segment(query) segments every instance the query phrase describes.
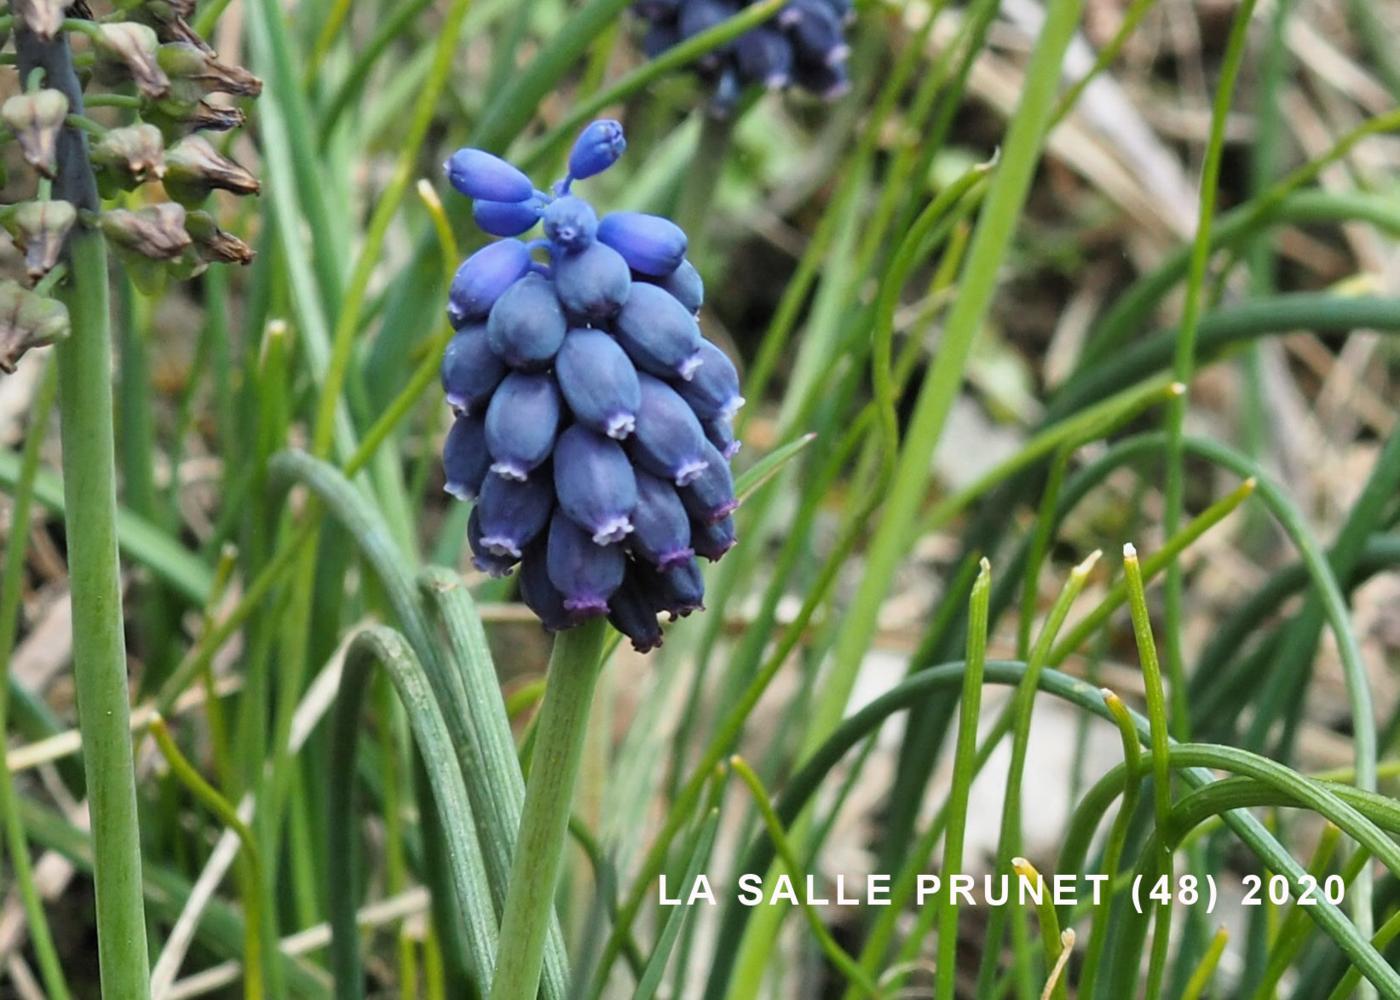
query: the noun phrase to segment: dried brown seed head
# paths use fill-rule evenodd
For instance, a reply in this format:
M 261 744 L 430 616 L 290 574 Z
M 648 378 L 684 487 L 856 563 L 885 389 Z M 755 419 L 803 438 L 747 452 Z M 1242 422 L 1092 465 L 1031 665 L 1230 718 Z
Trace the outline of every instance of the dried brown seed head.
M 117 187 L 128 189 L 152 179 L 160 179 L 164 174 L 164 140 L 160 130 L 151 124 L 143 123 L 110 130 L 91 147 L 91 161 L 106 178 L 114 181 Z
M 66 96 L 59 91 L 51 89 L 41 89 L 34 92 L 16 95 L 6 100 L 0 110 L 0 116 L 15 134 L 26 162 L 45 177 L 54 178 L 56 171 L 56 147 L 58 134 L 64 125 L 69 106 Z
M 187 214 L 186 227 L 193 240 L 196 253 L 206 262 L 250 264 L 255 256 L 255 252 L 245 242 L 220 228 L 210 213 L 203 211 L 194 211 Z
M 256 194 L 260 192 L 260 183 L 252 174 L 234 161 L 222 155 L 202 136 L 191 134 L 168 149 L 165 154 L 166 175 L 163 182 L 171 196 L 190 206 L 200 204 L 213 189 L 224 189 L 239 195 Z
M 77 214 L 73 205 L 63 200 L 29 201 L 15 207 L 8 221 L 18 245 L 25 251 L 27 274 L 31 281 L 37 281 L 50 271 L 57 263 L 68 234 L 76 220 Z
M 121 249 L 150 259 L 166 261 L 177 259 L 192 241 L 185 229 L 186 210 L 177 203 L 166 202 L 133 211 L 120 209 L 103 212 L 100 218 L 100 225 L 108 240 Z
M 48 345 L 68 336 L 70 329 L 68 312 L 62 303 L 37 294 L 10 280 L 2 280 L 0 284 L 0 371 L 12 373 L 23 354 L 30 349 Z
M 197 81 L 206 92 L 220 92 L 240 96 L 257 97 L 263 88 L 261 80 L 243 68 L 222 63 L 210 52 L 188 42 L 178 41 L 162 45 L 157 55 L 162 69 L 173 79 L 185 79 Z
M 98 25 L 94 35 L 94 41 L 105 69 L 109 71 L 119 67 L 118 75 L 123 72 L 132 79 L 143 96 L 150 98 L 160 98 L 169 91 L 170 81 L 158 62 L 159 41 L 154 30 L 147 25 L 134 22 L 119 22 Z
M 12 0 L 11 9 L 31 32 L 44 41 L 48 41 L 55 37 L 62 25 L 66 0 Z

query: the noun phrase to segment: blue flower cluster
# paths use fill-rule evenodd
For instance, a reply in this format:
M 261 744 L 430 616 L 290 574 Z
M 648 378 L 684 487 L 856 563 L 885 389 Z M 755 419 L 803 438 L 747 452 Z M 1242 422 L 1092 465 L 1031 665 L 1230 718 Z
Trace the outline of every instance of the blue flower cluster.
M 626 148 L 621 125 L 597 120 L 583 131 L 568 157 L 568 175 L 549 192 L 538 191 L 522 171 L 492 154 L 469 148 L 458 150 L 444 167 L 454 188 L 472 199 L 477 225 L 500 238 L 463 262 L 450 287 L 448 314 L 456 333 L 445 351 L 441 372 L 445 395 L 456 414 L 443 454 L 447 492 L 475 503 L 467 528 L 477 567 L 498 576 L 520 564 L 521 597 L 549 630 L 568 628 L 591 616 L 605 615 L 644 652 L 662 643 L 658 612 L 681 617 L 703 606 L 704 586 L 696 555 L 715 561 L 736 543 L 732 512 L 738 507 L 728 462 L 739 449 L 730 424 L 742 401 L 736 369 L 721 350 L 701 336 L 697 316 L 703 300 L 703 281 L 685 257 L 688 241 L 679 227 L 661 217 L 628 211 L 598 216 L 587 201 L 571 193 L 572 183 L 607 170 Z M 543 239 L 519 239 L 542 223 Z
M 775 90 L 793 86 L 830 101 L 846 93 L 850 85 L 846 62 L 850 50 L 844 39 L 844 27 L 853 17 L 851 0 L 790 0 L 772 20 L 744 34 L 727 45 L 706 55 L 696 66 L 701 76 L 715 86 L 715 103 L 722 109 L 734 105 L 743 89 L 755 85 Z M 752 0 L 637 0 L 633 9 L 649 23 L 642 46 L 650 58 L 730 18 Z

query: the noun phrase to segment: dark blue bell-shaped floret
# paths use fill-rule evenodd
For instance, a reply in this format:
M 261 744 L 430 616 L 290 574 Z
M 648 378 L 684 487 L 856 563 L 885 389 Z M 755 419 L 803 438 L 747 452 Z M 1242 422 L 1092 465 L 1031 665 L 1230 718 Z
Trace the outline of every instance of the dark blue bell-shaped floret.
M 491 472 L 508 479 L 524 480 L 550 456 L 561 417 L 561 399 L 554 380 L 550 375 L 513 372 L 505 377 L 488 406 L 485 418 L 485 439 L 492 459 Z
M 644 54 L 650 59 L 654 59 L 679 43 L 680 39 L 679 29 L 674 20 L 669 21 L 653 21 L 644 33 L 641 44 Z
M 727 117 L 734 111 L 743 90 L 736 67 L 731 60 L 724 60 L 717 66 L 710 67 L 712 74 L 715 69 L 719 70 L 711 103 L 712 113 L 720 117 Z M 699 65 L 702 70 L 708 68 L 703 60 Z
M 791 0 L 778 15 L 777 22 L 788 31 L 797 53 L 799 62 L 821 64 L 832 66 L 843 61 L 850 51 L 844 42 L 839 18 L 823 0 Z
M 553 276 L 558 296 L 568 314 L 580 322 L 605 323 L 617 315 L 630 296 L 633 284 L 626 261 L 613 248 L 595 241 L 583 251 L 560 256 L 554 263 Z
M 694 316 L 675 298 L 657 286 L 639 282 L 634 283 L 627 300 L 614 322 L 614 332 L 619 342 L 639 370 L 663 378 L 691 379 L 702 363 L 700 330 Z
M 574 624 L 570 614 L 564 607 L 564 597 L 549 578 L 547 563 L 547 546 L 543 535 L 527 547 L 521 562 L 519 582 L 521 598 L 540 620 L 546 630 L 553 632 L 568 628 Z
M 541 371 L 549 366 L 563 341 L 567 326 L 563 310 L 551 282 L 539 274 L 531 273 L 520 279 L 501 296 L 491 310 L 487 326 L 487 332 L 491 349 L 512 368 L 528 371 Z
M 696 559 L 690 558 L 657 573 L 657 602 L 662 610 L 668 612 L 673 620 L 679 617 L 684 617 L 696 610 L 702 610 L 705 591 L 703 576 Z
M 532 261 L 528 248 L 520 241 L 507 239 L 490 244 L 471 255 L 458 269 L 453 279 L 449 294 L 448 315 L 454 327 L 459 328 L 469 322 L 485 319 L 498 299 L 516 282 L 529 271 Z
M 727 461 L 731 460 L 741 451 L 741 444 L 735 436 L 732 422 L 727 419 L 719 418 L 701 422 L 707 438 Z
M 444 166 L 449 181 L 456 190 L 470 198 L 506 202 L 522 202 L 532 197 L 534 188 L 528 177 L 518 169 L 503 159 L 479 149 L 463 148 L 454 153 Z
M 726 354 L 710 341 L 702 339 L 700 346 L 701 363 L 691 380 L 677 383 L 676 389 L 702 421 L 719 418 L 730 420 L 743 405 L 744 399 L 739 393 L 739 381 L 736 369 Z
M 737 38 L 734 44 L 734 54 L 740 75 L 747 81 L 761 85 L 769 89 L 781 89 L 790 81 L 793 58 L 792 44 L 782 31 L 766 26 L 761 26 Z
M 804 89 L 826 100 L 835 100 L 850 90 L 850 80 L 844 64 L 810 64 L 799 61 L 794 68 L 794 81 Z
M 634 530 L 628 541 L 633 553 L 659 569 L 666 569 L 689 560 L 694 553 L 690 545 L 691 530 L 689 516 L 675 488 L 671 483 L 638 469 L 635 473 L 638 497 L 638 502 L 632 516 Z
M 571 179 L 580 180 L 599 174 L 615 163 L 626 149 L 626 142 L 621 124 L 615 120 L 603 119 L 593 122 L 585 128 L 573 145 L 568 160 L 568 173 Z
M 636 430 L 628 442 L 632 457 L 642 468 L 679 486 L 687 485 L 704 471 L 706 464 L 705 453 L 711 448 L 694 413 L 681 397 L 665 382 L 645 374 L 639 374 L 640 396 Z
M 598 224 L 597 216 L 591 206 L 581 198 L 565 195 L 555 199 L 545 208 L 543 216 L 545 235 L 559 252 L 566 254 L 576 253 L 589 247 L 594 241 Z
M 640 387 L 636 370 L 627 355 L 612 337 L 602 331 L 591 329 L 574 329 L 567 334 L 555 360 L 555 375 L 564 398 L 578 423 L 615 440 L 625 439 L 635 428 L 637 411 L 640 404 Z
M 732 476 L 727 462 L 711 442 L 705 441 L 707 465 L 700 474 L 679 490 L 680 497 L 691 518 L 702 523 L 709 524 L 723 520 L 738 508 Z
M 482 230 L 493 235 L 504 237 L 513 237 L 525 233 L 540 221 L 543 203 L 537 194 L 524 202 L 507 202 L 478 200 L 473 203 L 473 219 Z
M 680 302 L 691 314 L 698 313 L 704 302 L 704 284 L 696 268 L 687 260 L 683 260 L 679 266 L 668 275 L 660 277 L 643 276 L 644 279 L 664 289 Z
M 473 564 L 477 569 L 494 577 L 500 577 L 508 574 L 515 564 L 519 561 L 519 557 L 495 553 L 484 545 L 479 507 L 474 507 L 469 515 L 468 526 L 468 541 L 473 553 Z
M 441 368 L 441 380 L 447 402 L 456 410 L 469 413 L 484 409 L 506 372 L 506 366 L 490 348 L 484 324 L 476 323 L 462 328 L 449 342 L 444 352 Z
M 630 639 L 635 651 L 645 653 L 662 645 L 663 635 L 657 617 L 656 609 L 646 586 L 639 578 L 635 568 L 629 568 L 622 584 L 609 601 L 609 622 L 620 632 Z
M 483 484 L 477 504 L 481 531 L 481 545 L 494 555 L 520 559 L 526 545 L 543 532 L 549 521 L 555 503 L 554 486 L 542 468 L 523 482 L 489 474 Z
M 632 269 L 647 275 L 664 276 L 675 270 L 684 258 L 687 247 L 687 236 L 676 224 L 665 218 L 640 212 L 614 212 L 604 217 L 598 225 L 597 239 L 618 251 Z
M 617 545 L 600 546 L 593 542 L 588 531 L 578 525 L 560 510 L 556 511 L 551 519 L 547 542 L 547 566 L 549 578 L 563 596 L 565 609 L 577 618 L 606 615 L 608 600 L 622 583 L 627 563 L 622 547 Z
M 489 471 L 491 460 L 487 447 L 484 421 L 479 415 L 458 415 L 446 438 L 443 453 L 444 491 L 460 500 L 472 500 L 478 495 Z
M 737 540 L 732 515 L 713 523 L 693 521 L 691 526 L 692 546 L 697 554 L 711 561 L 717 561 L 735 545 Z
M 638 491 L 632 466 L 622 448 L 614 441 L 577 424 L 560 434 L 554 450 L 555 490 L 562 512 L 588 531 L 595 545 L 611 545 L 622 541 L 633 529 L 631 517 L 638 503 Z

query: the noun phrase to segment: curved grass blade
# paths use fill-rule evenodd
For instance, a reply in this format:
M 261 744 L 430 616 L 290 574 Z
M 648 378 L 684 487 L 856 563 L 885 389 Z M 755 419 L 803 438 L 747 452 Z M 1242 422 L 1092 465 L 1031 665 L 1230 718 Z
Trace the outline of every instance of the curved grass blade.
M 818 438 L 815 433 L 808 433 L 774 450 L 738 476 L 735 481 L 736 498 L 742 502 L 752 495 L 779 472 L 786 464 L 795 458 Z
M 372 668 L 377 664 L 386 669 L 405 711 L 430 784 L 448 847 L 448 873 L 460 911 L 456 914 L 468 949 L 468 957 L 479 989 L 483 989 L 496 954 L 497 928 L 484 862 L 474 834 L 475 825 L 453 744 L 424 669 L 401 634 L 385 627 L 370 627 L 353 638 L 346 651 L 340 693 L 332 724 L 328 771 L 338 779 L 329 782 L 328 845 L 332 872 L 339 873 L 329 882 L 332 968 L 335 974 L 337 997 L 354 999 L 363 995 L 354 888 L 356 825 L 353 806 L 355 750 L 362 727 L 360 715 Z

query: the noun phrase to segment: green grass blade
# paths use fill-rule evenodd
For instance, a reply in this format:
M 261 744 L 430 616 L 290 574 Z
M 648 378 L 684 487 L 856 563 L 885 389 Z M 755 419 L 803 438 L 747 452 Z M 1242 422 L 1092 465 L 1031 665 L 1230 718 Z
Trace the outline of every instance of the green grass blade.
M 329 765 L 331 774 L 344 776 L 328 785 L 331 868 L 340 875 L 329 882 L 332 962 L 336 978 L 336 996 L 351 998 L 362 996 L 363 975 L 360 967 L 354 886 L 355 844 L 358 839 L 353 806 L 355 749 L 362 729 L 360 714 L 372 668 L 377 664 L 385 668 L 403 705 L 431 786 L 447 844 L 453 898 L 462 909 L 455 915 L 464 934 L 478 989 L 483 989 L 496 957 L 497 927 L 484 861 L 475 836 L 475 823 L 452 741 L 423 667 L 401 633 L 375 626 L 356 635 L 346 650 L 341 687 L 333 722 Z

